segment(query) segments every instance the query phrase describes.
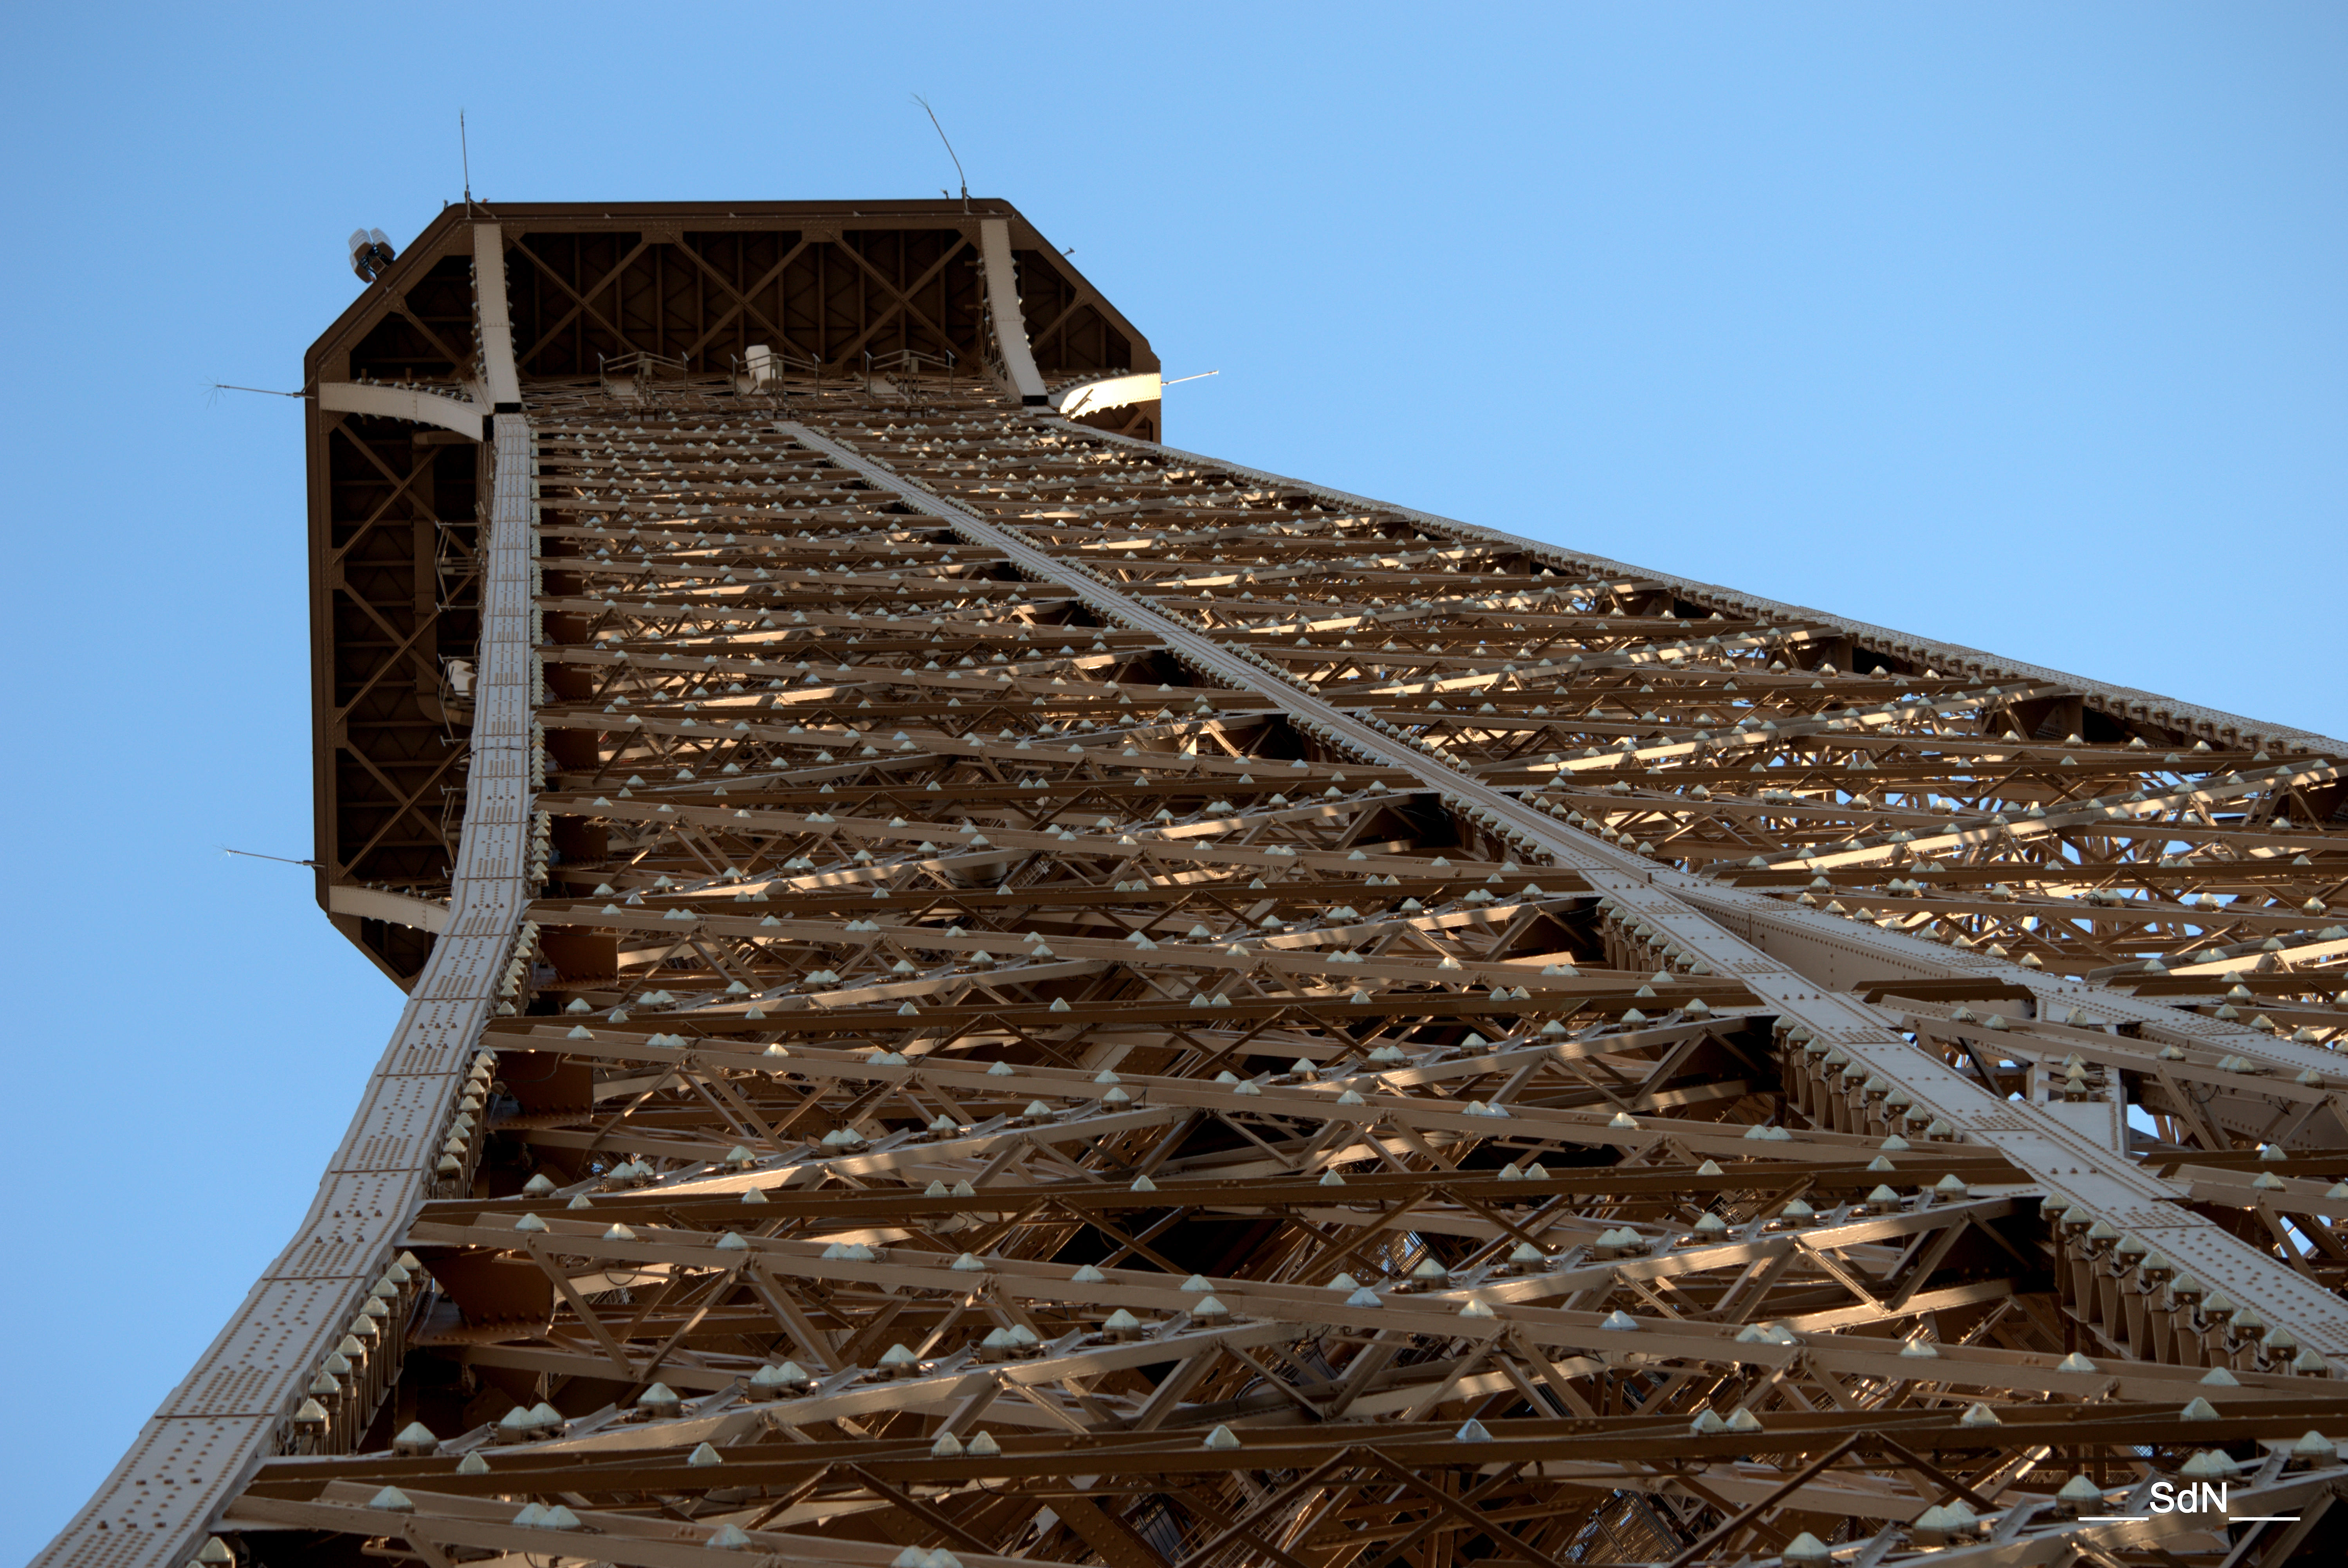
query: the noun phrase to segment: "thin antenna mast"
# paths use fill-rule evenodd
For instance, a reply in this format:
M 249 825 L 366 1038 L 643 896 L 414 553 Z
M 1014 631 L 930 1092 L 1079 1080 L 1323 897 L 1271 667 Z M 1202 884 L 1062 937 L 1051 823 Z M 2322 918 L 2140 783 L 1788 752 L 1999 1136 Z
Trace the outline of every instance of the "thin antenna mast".
M 462 160 L 464 180 L 464 198 L 469 218 L 473 205 L 469 186 L 469 159 L 465 111 L 460 106 L 460 157 Z
M 320 863 L 314 860 L 297 860 L 236 849 L 226 846 L 219 846 L 226 855 L 260 859 L 314 868 Z
M 933 110 L 924 98 L 915 93 L 911 99 L 926 111 L 956 167 L 961 188 L 961 197 L 964 212 L 970 211 L 966 177 L 956 155 Z
M 307 396 L 306 390 L 289 392 L 273 389 L 252 387 L 234 384 L 214 383 L 209 385 L 207 396 L 208 400 L 215 400 L 221 392 L 233 391 L 276 396 L 292 398 L 301 398 Z

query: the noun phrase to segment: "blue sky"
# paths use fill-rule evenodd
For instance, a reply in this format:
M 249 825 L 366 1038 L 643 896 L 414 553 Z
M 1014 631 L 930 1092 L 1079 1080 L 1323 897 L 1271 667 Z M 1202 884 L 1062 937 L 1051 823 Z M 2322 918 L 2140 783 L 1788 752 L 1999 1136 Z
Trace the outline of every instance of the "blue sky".
M 7 702 L 19 876 L 10 1143 L 28 1202 L 5 1303 L 0 1556 L 32 1551 L 93 1485 L 292 1228 L 396 1011 L 394 992 L 324 924 L 300 871 L 221 856 L 221 843 L 299 857 L 310 852 L 303 448 L 293 402 L 204 392 L 211 381 L 293 387 L 304 347 L 355 294 L 342 237 L 363 223 L 404 242 L 459 191 L 457 109 L 469 111 L 475 191 L 493 200 L 919 198 L 953 179 L 914 90 L 938 108 L 977 191 L 1014 201 L 1150 336 L 1171 374 L 1222 372 L 1168 394 L 1173 442 L 1477 521 L 2337 736 L 2348 726 L 2325 611 L 2341 580 L 2348 12 L 2303 5 L 1954 5 L 896 7 L 602 6 L 15 7 L 0 46 L 9 366 L 0 380 L 13 579 Z

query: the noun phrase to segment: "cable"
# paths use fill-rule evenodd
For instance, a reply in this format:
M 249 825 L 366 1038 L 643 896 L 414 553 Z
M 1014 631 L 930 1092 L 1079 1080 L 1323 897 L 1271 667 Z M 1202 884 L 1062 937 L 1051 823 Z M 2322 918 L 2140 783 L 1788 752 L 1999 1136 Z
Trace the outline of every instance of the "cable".
M 955 164 L 961 186 L 961 196 L 964 212 L 969 211 L 969 201 L 966 177 L 956 155 L 933 110 L 925 98 L 915 93 L 911 100 L 924 108 Z

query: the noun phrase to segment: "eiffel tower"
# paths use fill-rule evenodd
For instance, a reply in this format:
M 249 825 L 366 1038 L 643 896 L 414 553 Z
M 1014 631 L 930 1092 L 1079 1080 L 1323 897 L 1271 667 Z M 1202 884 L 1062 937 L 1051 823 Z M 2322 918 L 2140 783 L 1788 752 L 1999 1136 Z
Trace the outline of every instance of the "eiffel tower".
M 855 1568 L 1453 1568 L 1468 1563 L 2271 1565 L 2337 1548 L 2348 1517 L 2347 1120 L 2341 1037 L 2343 743 L 1406 509 L 1162 445 L 1159 365 L 1145 338 L 1012 207 L 983 202 L 451 207 L 399 254 L 376 234 L 355 258 L 366 287 L 307 356 L 320 905 L 410 998 L 302 1228 L 43 1564 L 819 1564 Z

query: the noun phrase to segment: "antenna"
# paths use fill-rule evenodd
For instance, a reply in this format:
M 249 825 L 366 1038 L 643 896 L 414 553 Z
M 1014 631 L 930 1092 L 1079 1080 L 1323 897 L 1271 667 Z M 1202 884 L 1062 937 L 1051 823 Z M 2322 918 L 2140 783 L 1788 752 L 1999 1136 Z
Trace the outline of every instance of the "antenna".
M 320 863 L 314 860 L 297 860 L 236 849 L 226 846 L 219 846 L 225 855 L 261 859 L 304 866 L 315 867 Z
M 301 398 L 307 396 L 306 391 L 287 392 L 265 388 L 258 388 L 226 383 L 213 383 L 209 385 L 206 396 L 208 405 L 217 402 L 221 394 L 224 392 L 243 392 L 293 398 Z
M 912 94 L 912 100 L 926 111 L 956 167 L 961 185 L 961 196 L 964 212 L 969 211 L 969 201 L 966 177 L 956 155 L 933 110 L 924 98 L 918 94 Z
M 465 111 L 460 106 L 460 158 L 462 161 L 464 179 L 464 198 L 469 217 L 471 211 L 472 201 L 469 186 L 469 159 Z

